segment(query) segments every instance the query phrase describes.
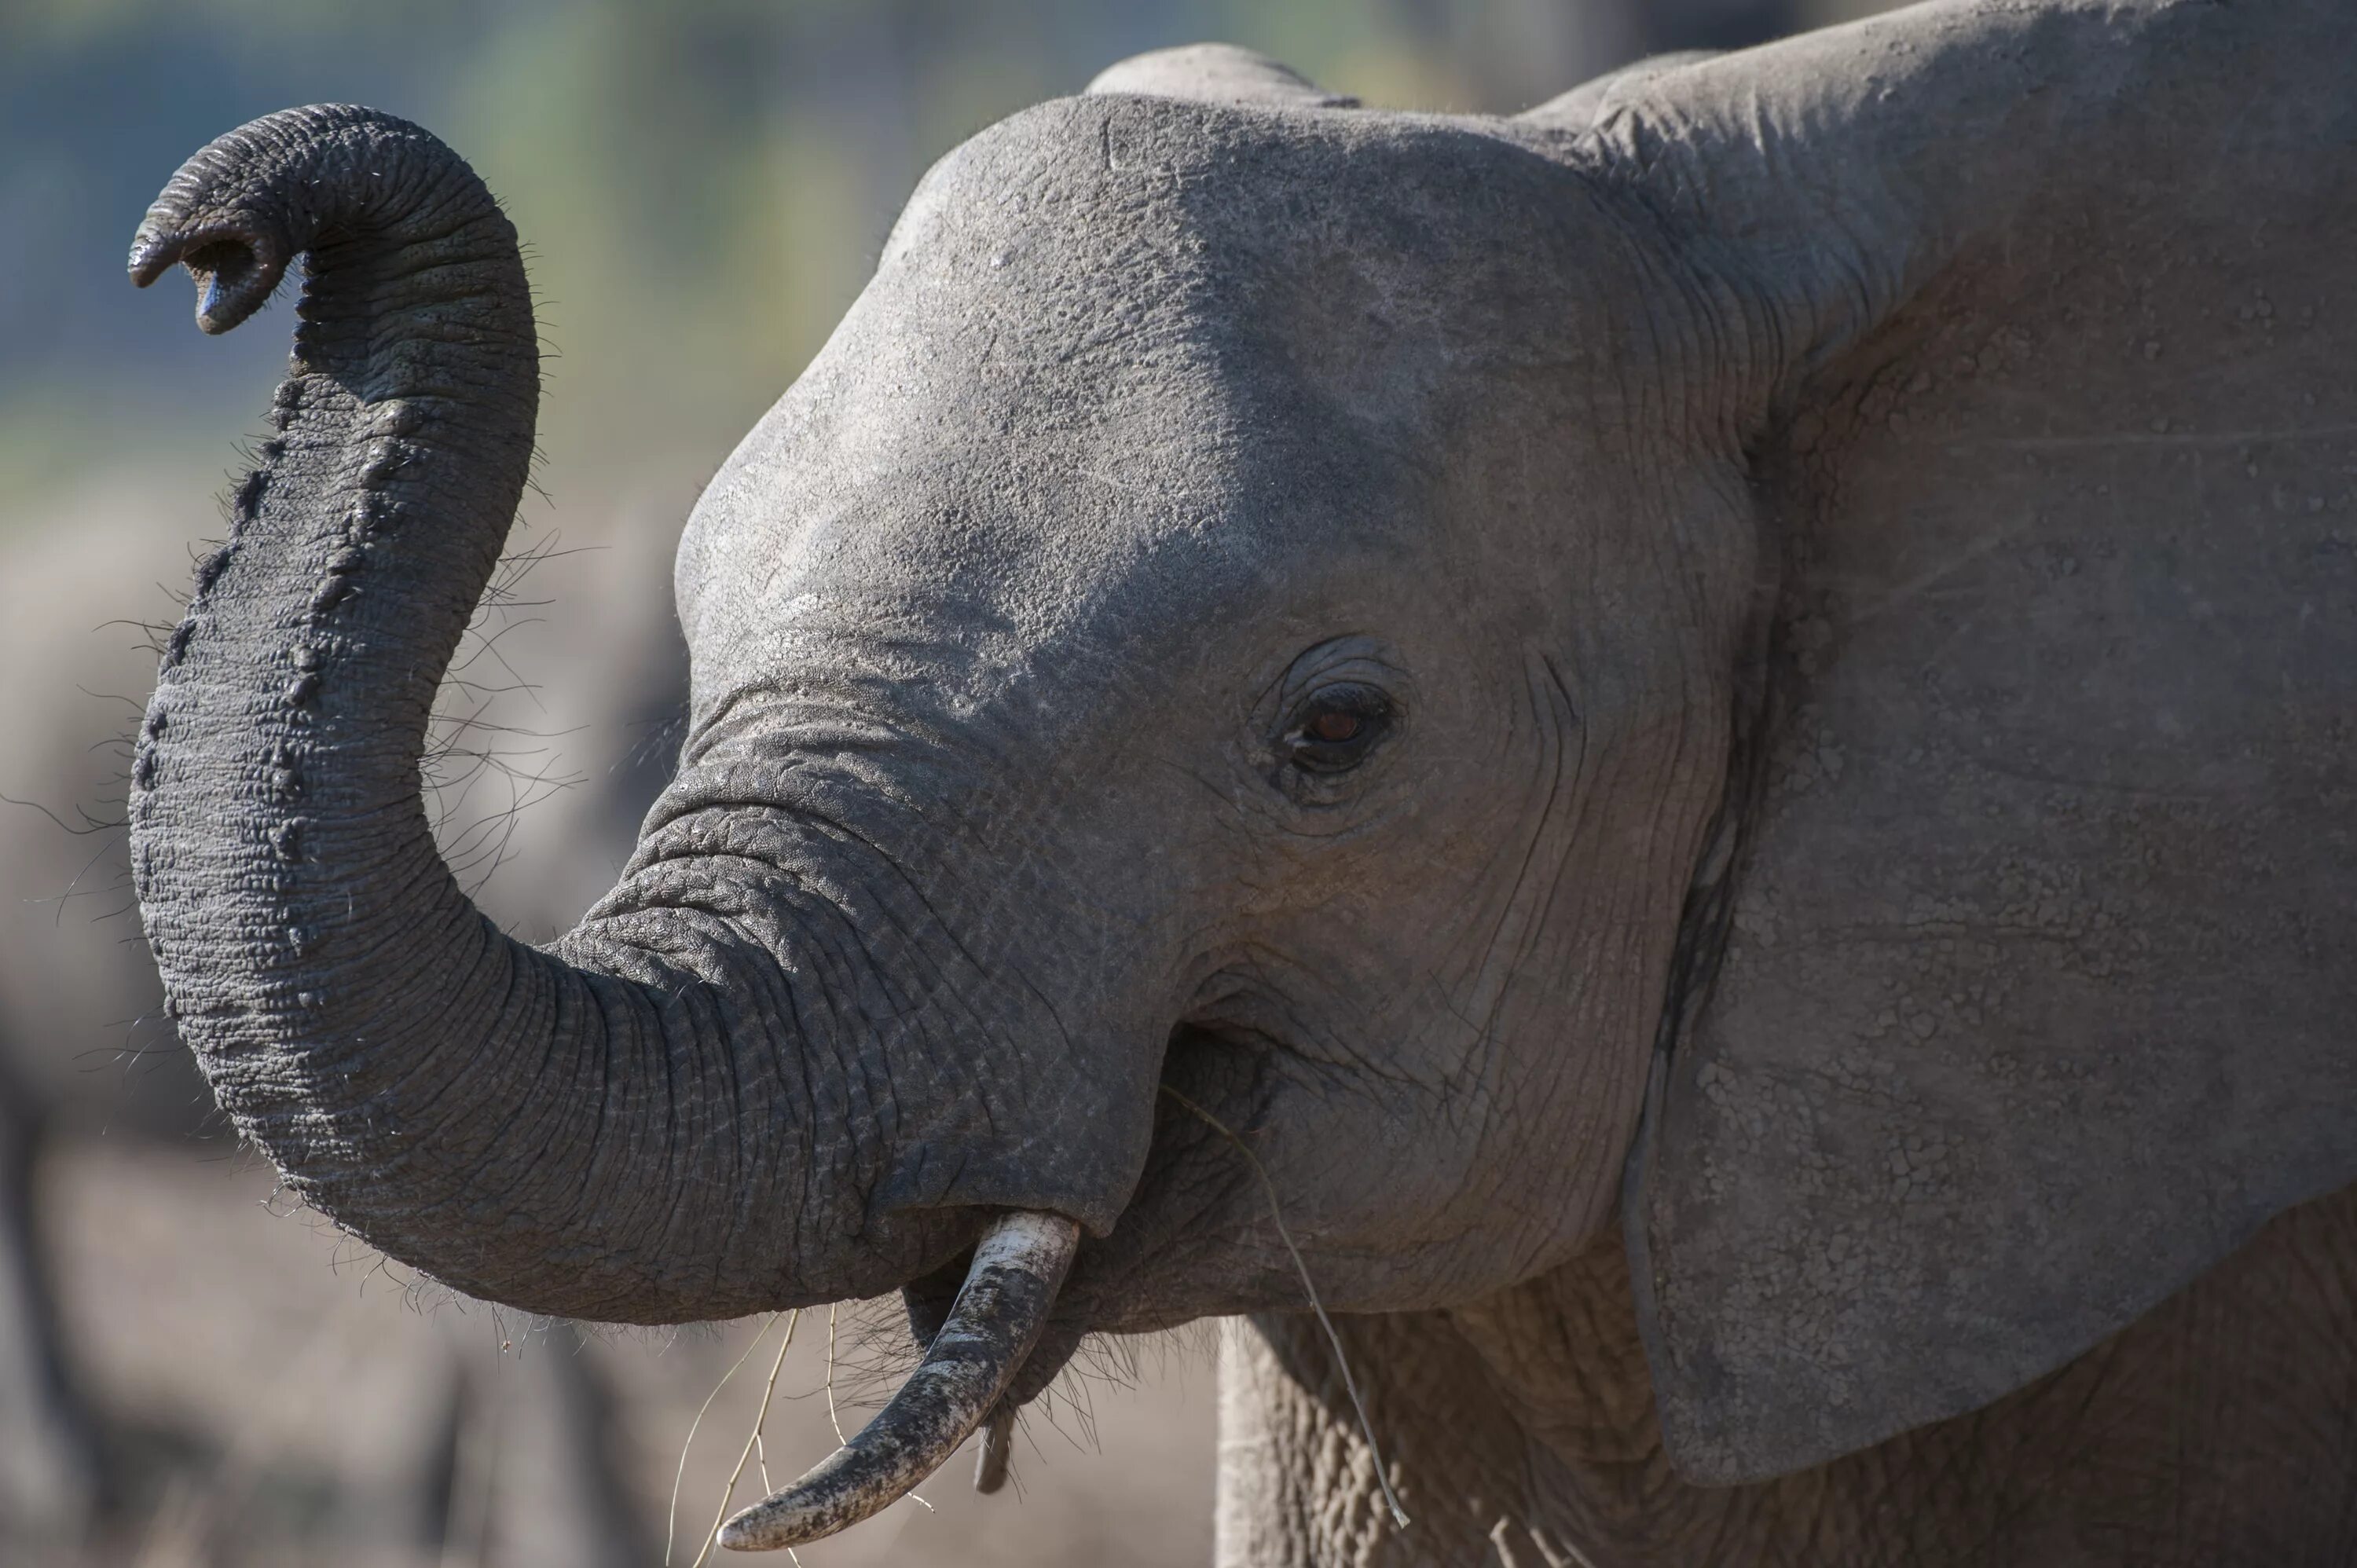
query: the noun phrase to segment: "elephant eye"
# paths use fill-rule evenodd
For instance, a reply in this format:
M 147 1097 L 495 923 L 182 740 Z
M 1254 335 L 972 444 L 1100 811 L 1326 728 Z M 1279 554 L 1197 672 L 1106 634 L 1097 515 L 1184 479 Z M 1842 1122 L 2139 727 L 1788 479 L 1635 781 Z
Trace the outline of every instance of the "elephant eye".
M 1390 727 L 1395 712 L 1387 695 L 1372 686 L 1345 682 L 1318 690 L 1304 703 L 1283 743 L 1292 765 L 1312 773 L 1335 774 L 1359 765 L 1372 751 Z
M 1318 714 L 1306 726 L 1306 734 L 1316 742 L 1336 744 L 1345 743 L 1356 738 L 1364 723 L 1358 714 L 1329 710 Z

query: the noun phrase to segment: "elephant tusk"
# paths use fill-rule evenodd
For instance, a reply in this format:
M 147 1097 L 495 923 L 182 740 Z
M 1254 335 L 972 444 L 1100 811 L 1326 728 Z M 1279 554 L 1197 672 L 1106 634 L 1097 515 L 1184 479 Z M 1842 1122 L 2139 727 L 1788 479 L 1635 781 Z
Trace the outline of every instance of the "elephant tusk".
M 721 1546 L 740 1551 L 776 1550 L 820 1540 L 870 1517 L 902 1497 L 940 1466 L 994 1411 L 1037 1340 L 1074 1254 L 1080 1233 L 1076 1221 L 1040 1211 L 1015 1211 L 996 1219 L 982 1237 L 960 1293 L 921 1361 L 884 1409 L 858 1434 L 786 1488 L 729 1519 L 718 1533 Z

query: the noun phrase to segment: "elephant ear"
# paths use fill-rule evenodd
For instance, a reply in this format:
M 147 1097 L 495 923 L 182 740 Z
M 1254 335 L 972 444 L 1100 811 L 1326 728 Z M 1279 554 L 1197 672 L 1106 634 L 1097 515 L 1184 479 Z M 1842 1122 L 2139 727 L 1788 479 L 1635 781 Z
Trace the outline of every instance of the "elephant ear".
M 1289 68 L 1254 51 L 1232 45 L 1204 44 L 1157 50 L 1126 59 L 1103 70 L 1084 90 L 1089 94 L 1137 94 L 1225 104 L 1328 109 L 1357 107 L 1358 99 L 1326 92 Z
M 1981 1405 L 2082 1353 L 2225 1257 L 2274 1214 L 2357 1179 L 2357 37 L 2343 0 L 2066 3 L 1935 5 L 1638 82 L 1588 133 L 1598 164 L 1669 224 L 1753 373 L 1751 451 L 1780 579 L 1721 854 L 1689 906 L 1717 972 L 1694 975 L 1659 1060 L 1629 1188 L 1627 1230 L 1666 1444 L 1687 1476 L 1728 1484 L 1793 1470 Z

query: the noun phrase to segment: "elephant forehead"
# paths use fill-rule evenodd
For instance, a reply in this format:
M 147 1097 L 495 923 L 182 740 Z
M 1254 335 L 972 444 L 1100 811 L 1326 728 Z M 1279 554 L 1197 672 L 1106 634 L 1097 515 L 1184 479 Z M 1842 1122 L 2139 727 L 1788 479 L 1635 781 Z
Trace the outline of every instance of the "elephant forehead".
M 978 135 L 930 174 L 893 233 L 874 279 L 815 361 L 732 456 L 696 510 L 680 560 L 681 611 L 701 667 L 751 677 L 793 657 L 793 638 L 956 640 L 966 660 L 1020 666 L 1060 637 L 1082 646 L 1114 621 L 1128 640 L 1243 614 L 1300 590 L 1305 571 L 1448 547 L 1431 508 L 1448 457 L 1473 444 L 1485 403 L 1533 396 L 1529 378 L 1498 373 L 1540 363 L 1558 401 L 1593 400 L 1583 363 L 1609 358 L 1609 334 L 1559 275 L 1563 222 L 1531 217 L 1577 195 L 1576 178 L 1525 150 L 1441 120 L 1231 110 L 1118 97 L 1048 104 Z
M 820 364 L 759 424 L 705 494 L 681 548 L 682 621 L 703 672 L 741 683 L 800 664 L 932 682 L 942 696 L 983 696 L 1047 658 L 1118 638 L 1135 654 L 1155 632 L 1236 612 L 1282 569 L 1282 541 L 1344 505 L 1335 489 L 1268 467 L 1225 379 L 1202 363 L 1067 380 L 1055 391 L 1030 385 L 1028 369 L 999 365 L 988 342 L 948 343 L 921 368 L 899 360 L 910 347 L 896 323 L 871 334 L 851 322 L 828 353 L 849 367 Z

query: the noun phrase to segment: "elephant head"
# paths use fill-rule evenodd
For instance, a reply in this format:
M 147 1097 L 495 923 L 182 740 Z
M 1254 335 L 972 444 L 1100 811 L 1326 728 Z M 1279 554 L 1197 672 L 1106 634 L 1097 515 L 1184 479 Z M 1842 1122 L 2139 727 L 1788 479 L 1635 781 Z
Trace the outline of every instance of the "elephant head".
M 2281 563 L 2211 575 L 2178 457 L 2244 445 L 2310 468 L 2348 447 L 2347 386 L 2248 371 L 2218 279 L 2245 260 L 2281 312 L 2325 325 L 2357 299 L 2328 244 L 2348 218 L 2348 61 L 2329 5 L 2287 0 L 2266 16 L 2149 4 L 1943 5 L 1770 49 L 1671 67 L 1514 121 L 1371 113 L 1237 50 L 1151 57 L 976 135 L 926 176 L 842 327 L 705 491 L 681 545 L 674 587 L 693 660 L 690 731 L 622 879 L 565 939 L 529 950 L 484 921 L 435 856 L 414 767 L 434 687 L 500 548 L 532 448 L 537 346 L 513 232 L 465 165 L 417 127 L 355 108 L 298 109 L 231 132 L 174 177 L 134 247 L 140 282 L 184 262 L 208 331 L 234 327 L 307 254 L 294 359 L 255 468 L 167 653 L 135 765 L 135 875 L 174 1015 L 229 1111 L 307 1200 L 387 1252 L 466 1291 L 551 1314 L 665 1323 L 906 1288 L 935 1351 L 875 1432 L 734 1529 L 740 1545 L 805 1540 L 889 1498 L 995 1406 L 1037 1390 L 1082 1334 L 1303 1305 L 1292 1242 L 1329 1307 L 1368 1313 L 1473 1300 L 1565 1261 L 1626 1213 L 1672 1451 L 1708 1479 L 1797 1466 L 1991 1397 L 2126 1320 L 2284 1205 L 2351 1178 L 2345 897 L 2284 944 L 2285 882 L 2213 888 L 2188 919 L 2183 880 L 2226 849 L 2346 890 L 2352 845 L 2283 803 L 2276 755 L 2345 781 L 2356 671 L 2345 557 L 2312 557 L 2330 614 L 2283 614 Z M 2330 521 L 2298 510 L 2269 536 L 2296 555 Z

